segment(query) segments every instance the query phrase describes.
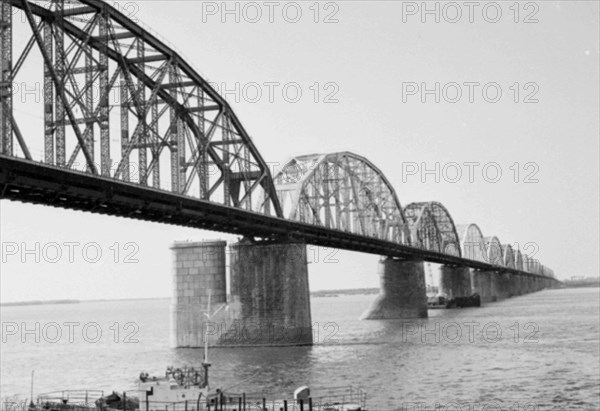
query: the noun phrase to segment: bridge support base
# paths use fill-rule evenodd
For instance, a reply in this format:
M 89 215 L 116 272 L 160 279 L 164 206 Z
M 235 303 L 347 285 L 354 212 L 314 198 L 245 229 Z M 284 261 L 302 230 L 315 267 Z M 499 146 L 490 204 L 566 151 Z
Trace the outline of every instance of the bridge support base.
M 313 339 L 311 318 L 306 247 L 305 243 L 257 243 L 244 240 L 232 245 L 230 262 L 231 298 L 230 306 L 235 307 L 236 313 L 225 334 L 221 336 L 220 345 L 260 346 L 281 345 L 312 345 Z
M 497 295 L 498 299 L 504 299 L 512 297 L 511 284 L 511 273 L 500 273 L 496 274 L 497 282 Z
M 427 302 L 423 262 L 400 260 L 384 256 L 379 263 L 380 287 L 380 293 L 369 309 L 360 318 L 370 320 L 387 319 L 420 318 L 427 318 Z
M 519 296 L 524 294 L 526 293 L 524 289 L 524 276 L 520 274 L 516 276 L 515 281 L 514 287 L 515 289 L 515 294 Z
M 440 283 L 443 294 L 444 293 L 450 298 L 463 297 L 471 296 L 471 280 L 470 269 L 467 267 L 460 267 L 442 266 L 440 269 Z
M 175 243 L 171 248 L 173 252 L 173 295 L 171 309 L 171 347 L 202 347 L 204 343 L 204 331 L 206 324 L 206 314 L 210 298 L 211 310 L 226 303 L 226 282 L 225 241 L 211 241 L 207 242 L 189 242 Z
M 480 295 L 482 303 L 492 302 L 497 300 L 497 276 L 496 272 L 492 271 L 476 271 L 474 274 L 474 291 Z

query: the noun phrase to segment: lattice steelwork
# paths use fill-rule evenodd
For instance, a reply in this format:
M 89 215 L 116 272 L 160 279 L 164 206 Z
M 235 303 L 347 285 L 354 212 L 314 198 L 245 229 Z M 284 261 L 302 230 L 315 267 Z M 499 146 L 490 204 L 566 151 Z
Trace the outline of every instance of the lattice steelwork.
M 449 213 L 442 204 L 435 202 L 419 202 L 410 204 L 404 209 L 404 213 L 408 221 L 411 231 L 412 245 L 417 247 L 450 255 L 461 256 L 461 252 L 460 243 L 454 223 Z
M 401 244 L 409 244 L 409 231 L 396 193 L 381 171 L 365 158 L 348 152 L 342 152 L 322 155 L 318 154 L 296 157 L 285 164 L 275 177 L 275 185 L 285 217 L 295 220 L 334 229 L 386 240 Z
M 0 55 L 1 59 L 0 64 L 0 96 L 1 100 L 0 109 L 0 153 L 12 154 L 13 150 L 12 144 L 13 140 L 11 131 L 12 127 L 11 123 L 12 103 L 11 78 L 12 62 L 12 6 L 3 0 L 0 3 Z
M 108 4 L 99 0 L 0 0 L 0 198 L 16 200 L 276 240 L 291 237 L 318 245 L 483 269 L 502 267 L 511 273 L 511 259 L 516 269 L 553 277 L 553 272 L 517 250 L 513 258 L 506 247 L 503 255 L 498 238 L 484 238 L 476 224 L 461 229 L 461 242 L 449 213 L 439 202 L 412 203 L 403 210 L 391 184 L 376 166 L 359 155 L 346 152 L 296 157 L 288 162 L 275 179 L 230 106 L 175 50 Z
M 461 256 L 476 261 L 487 262 L 487 257 L 483 255 L 486 252 L 483 234 L 480 229 L 476 224 L 470 224 L 466 225 L 457 225 L 456 229 L 459 236 L 461 248 Z
M 515 257 L 513 249 L 511 245 L 507 244 L 506 244 L 502 246 L 503 250 L 503 266 L 511 268 L 515 268 Z
M 57 167 L 89 173 L 146 186 L 263 214 L 282 216 L 269 169 L 229 105 L 177 52 L 109 5 L 99 0 L 50 0 L 42 1 L 2 0 L 0 25 L 2 40 L 2 107 L 0 120 L 2 132 L 2 154 L 43 162 Z M 14 52 L 19 56 L 13 67 L 11 39 L 15 41 Z M 12 83 L 22 91 L 11 94 L 8 85 Z M 37 73 L 39 81 L 31 82 L 31 73 Z M 19 16 L 14 22 L 9 21 L 13 13 Z M 14 39 L 11 28 L 20 32 Z M 11 143 L 16 135 L 19 144 Z
M 502 266 L 504 265 L 504 258 L 503 253 L 502 246 L 499 239 L 495 236 L 491 236 L 489 237 L 485 237 L 484 240 L 486 247 L 487 262 L 491 264 Z
M 520 250 L 517 249 L 515 253 L 514 251 L 514 263 L 515 269 L 520 270 L 524 270 L 523 263 L 523 256 Z

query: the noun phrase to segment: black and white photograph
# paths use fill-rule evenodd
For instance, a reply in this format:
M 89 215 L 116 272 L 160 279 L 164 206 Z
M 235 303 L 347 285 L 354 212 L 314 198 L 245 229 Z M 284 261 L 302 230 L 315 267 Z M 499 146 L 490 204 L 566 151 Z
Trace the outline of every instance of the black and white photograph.
M 0 0 L 0 411 L 600 411 L 600 1 L 596 0 L 331 0 Z

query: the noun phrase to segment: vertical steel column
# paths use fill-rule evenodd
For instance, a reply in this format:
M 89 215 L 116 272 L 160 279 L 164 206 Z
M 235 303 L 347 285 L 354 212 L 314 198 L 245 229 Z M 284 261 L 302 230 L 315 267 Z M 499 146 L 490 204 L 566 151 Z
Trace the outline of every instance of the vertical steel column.
M 121 134 L 121 160 L 123 164 L 123 172 L 122 176 L 124 181 L 130 181 L 130 159 L 128 151 L 129 139 L 129 95 L 127 81 L 125 72 L 121 72 L 120 77 L 120 100 Z
M 225 113 L 222 117 L 222 124 L 223 156 L 222 160 L 223 172 L 223 186 L 224 204 L 228 206 L 231 205 L 230 176 L 229 173 L 230 170 L 229 165 L 230 158 L 229 157 L 229 152 L 230 128 L 229 113 Z
M 244 193 L 246 205 L 246 210 L 252 210 L 252 195 L 248 195 L 252 184 L 248 176 L 249 176 L 252 171 L 251 169 L 249 151 L 248 147 L 243 147 L 242 149 L 243 157 L 242 162 L 243 160 L 243 165 L 244 169 L 243 169 L 241 174 L 243 179 L 244 189 Z
M 323 181 L 323 193 L 325 209 L 325 219 L 324 223 L 326 228 L 331 228 L 331 210 L 330 195 L 329 162 L 325 161 L 322 167 L 323 175 L 322 177 Z
M 94 64 L 92 56 L 93 50 L 89 45 L 87 48 L 85 59 L 85 104 L 88 111 L 86 122 L 86 134 L 85 139 L 86 147 L 92 158 L 95 158 L 94 151 L 94 120 L 92 117 L 92 113 L 94 113 L 94 89 L 93 85 L 94 79 Z M 87 171 L 91 173 L 91 169 L 88 164 Z
M 170 144 L 171 153 L 171 191 L 179 194 L 181 185 L 179 180 L 180 172 L 180 160 L 179 151 L 181 148 L 179 145 L 179 127 L 178 114 L 172 105 L 169 110 L 169 136 L 168 140 Z M 175 66 L 170 63 L 167 69 L 169 76 L 169 82 L 172 83 L 176 82 Z M 177 87 L 171 89 L 171 95 L 176 102 L 177 100 Z
M 340 180 L 339 173 L 339 164 L 335 164 L 333 168 L 333 177 L 335 181 L 335 195 L 334 199 L 335 203 L 335 216 L 337 227 L 342 230 L 343 224 L 341 209 L 340 205 L 341 197 L 341 190 L 343 189 L 343 185 Z
M 63 25 L 64 13 L 64 0 L 56 0 L 56 9 L 55 13 L 57 17 L 55 23 L 54 37 L 56 54 L 54 64 L 58 81 L 66 91 L 65 59 L 66 60 L 64 45 L 64 29 Z M 65 166 L 66 158 L 66 139 L 65 135 L 66 113 L 65 107 L 69 104 L 60 97 L 57 92 L 53 100 L 56 110 L 55 126 L 56 160 L 55 164 L 59 166 Z
M 141 111 L 138 115 L 138 121 L 142 124 L 139 129 L 138 144 L 137 142 L 138 154 L 139 180 L 141 184 L 147 185 L 147 150 L 146 146 L 148 129 L 146 120 L 147 116 L 146 86 L 140 78 L 138 78 L 138 99 Z M 145 45 L 142 39 L 137 39 L 137 55 L 141 62 L 141 71 L 145 74 L 146 69 L 144 60 L 145 56 Z
M 12 8 L 9 2 L 3 0 L 0 4 L 0 96 L 1 100 L 0 115 L 0 153 L 8 155 L 13 155 L 13 136 L 11 120 L 12 118 L 12 17 Z
M 99 53 L 99 96 L 101 96 L 99 103 L 100 107 L 99 111 L 100 127 L 100 164 L 102 176 L 110 176 L 111 165 L 110 146 L 109 109 L 109 71 L 108 49 L 109 33 L 108 27 L 109 21 L 105 9 L 99 14 L 99 35 L 102 42 L 102 46 Z
M 54 132 L 55 128 L 54 117 L 54 86 L 48 65 L 44 61 L 43 65 L 44 73 L 44 131 L 45 135 L 44 140 L 44 161 L 48 164 L 55 164 L 54 139 Z M 44 23 L 43 35 L 45 51 L 51 61 L 53 61 L 53 30 L 52 25 L 48 23 Z
M 198 154 L 200 159 L 198 163 L 199 170 L 199 197 L 202 199 L 208 199 L 209 176 L 208 175 L 208 165 L 207 146 L 203 143 Z M 198 106 L 200 109 L 198 117 L 198 128 L 202 136 L 206 138 L 205 119 L 204 111 L 202 109 L 204 106 L 204 91 L 200 88 L 198 88 Z
M 159 137 L 158 117 L 159 119 L 158 110 L 158 104 L 156 98 L 155 98 L 151 106 L 152 135 L 151 139 L 153 143 L 152 153 L 153 159 L 153 168 L 152 173 L 153 187 L 160 188 L 160 141 Z
M 177 142 L 178 164 L 178 172 L 179 170 L 177 192 L 182 192 L 184 188 L 186 180 L 186 171 L 187 167 L 186 160 L 186 147 L 184 125 L 183 121 L 180 115 L 177 115 L 176 131 L 177 135 Z

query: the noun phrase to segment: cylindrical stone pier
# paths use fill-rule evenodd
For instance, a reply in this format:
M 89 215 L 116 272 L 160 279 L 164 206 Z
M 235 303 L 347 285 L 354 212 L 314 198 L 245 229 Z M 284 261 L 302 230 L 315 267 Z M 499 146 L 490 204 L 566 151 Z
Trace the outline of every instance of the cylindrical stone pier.
M 474 272 L 474 291 L 480 295 L 482 303 L 496 301 L 497 297 L 497 276 L 496 272 L 492 271 L 483 271 L 479 270 Z
M 248 346 L 267 345 L 311 345 L 313 341 L 306 250 L 305 243 L 257 243 L 244 240 L 231 246 L 230 271 L 231 306 L 236 306 L 237 316 L 221 339 L 222 345 L 244 345 Z
M 173 290 L 171 310 L 171 346 L 176 347 L 202 347 L 204 343 L 203 333 L 210 294 L 211 312 L 215 307 L 226 303 L 226 282 L 225 241 L 207 241 L 205 242 L 180 242 L 172 245 L 173 255 Z
M 511 274 L 510 281 L 510 285 L 512 296 L 518 296 L 521 294 L 519 286 L 520 282 L 519 281 L 521 275 L 517 274 Z
M 494 302 L 498 300 L 499 290 L 499 274 L 496 272 L 490 271 L 492 272 L 488 272 L 489 277 L 490 291 L 490 301 Z
M 512 297 L 511 286 L 511 277 L 510 273 L 497 273 L 497 295 L 498 299 L 504 299 Z
M 380 293 L 369 309 L 362 315 L 361 319 L 373 320 L 384 319 L 427 318 L 427 301 L 423 261 L 401 260 L 389 257 L 382 257 L 379 263 L 380 287 Z
M 443 265 L 440 269 L 440 284 L 442 292 L 446 294 L 451 299 L 459 297 L 467 297 L 471 295 L 471 278 L 470 269 L 467 267 L 453 267 Z

